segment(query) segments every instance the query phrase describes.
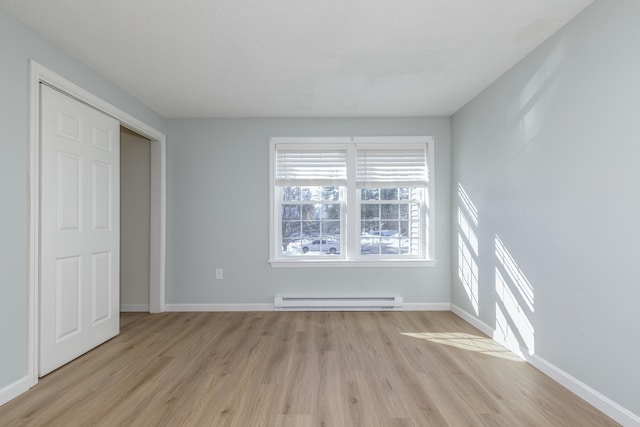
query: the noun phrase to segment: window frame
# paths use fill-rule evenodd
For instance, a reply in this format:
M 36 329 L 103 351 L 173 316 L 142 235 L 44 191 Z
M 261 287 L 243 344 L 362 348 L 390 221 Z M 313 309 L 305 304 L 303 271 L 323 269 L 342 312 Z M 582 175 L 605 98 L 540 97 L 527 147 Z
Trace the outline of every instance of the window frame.
M 434 136 L 397 136 L 395 137 L 271 137 L 269 144 L 269 262 L 272 267 L 350 267 L 435 266 L 435 221 Z M 282 228 L 279 209 L 281 205 L 276 198 L 281 195 L 276 183 L 276 144 L 312 145 L 329 147 L 333 144 L 347 146 L 347 184 L 341 192 L 344 198 L 338 202 L 342 205 L 341 235 L 340 242 L 342 250 L 339 256 L 298 257 L 286 257 L 281 255 L 282 248 L 280 243 Z M 407 256 L 364 255 L 360 255 L 360 222 L 361 210 L 360 189 L 356 187 L 356 148 L 358 144 L 362 145 L 381 146 L 421 144 L 426 145 L 428 179 L 422 203 L 421 221 L 422 233 L 421 239 L 422 251 L 421 255 Z
M 411 205 L 416 203 L 411 199 L 401 200 L 403 199 L 393 200 L 381 199 L 373 200 L 362 200 L 361 196 L 357 194 L 356 203 L 357 203 L 356 212 L 357 216 L 356 221 L 359 224 L 357 229 L 360 233 L 360 237 L 356 242 L 356 250 L 358 257 L 372 260 L 379 259 L 386 261 L 399 259 L 404 260 L 424 260 L 429 258 L 429 249 L 428 238 L 424 238 L 424 234 L 429 234 L 427 227 L 426 215 L 427 211 L 427 204 L 423 194 L 419 204 L 420 213 L 419 224 L 422 236 L 420 236 L 420 253 L 416 255 L 406 255 L 400 254 L 394 255 L 372 254 L 364 256 L 361 254 L 362 248 L 362 210 L 363 205 L 374 205 L 379 206 L 386 205 L 407 206 L 409 211 L 411 211 Z M 389 219 L 379 218 L 377 222 L 393 222 L 400 221 L 400 219 Z M 395 187 L 364 187 L 367 188 L 397 188 Z M 428 195 L 428 187 L 424 190 Z M 411 221 L 407 220 L 409 227 Z M 382 236 L 381 231 L 379 236 Z M 409 219 L 411 215 L 409 212 Z
M 278 206 L 297 205 L 301 206 L 308 205 L 336 205 L 340 206 L 340 240 L 340 255 L 332 255 L 332 259 L 346 259 L 344 248 L 345 246 L 342 236 L 344 236 L 345 229 L 346 209 L 346 204 L 344 195 L 346 190 L 345 186 L 339 186 L 339 190 L 340 198 L 336 200 L 313 200 L 285 201 L 281 201 L 282 194 L 281 187 L 273 185 L 274 195 L 273 202 L 275 206 L 274 211 L 275 225 L 276 230 L 273 236 L 276 240 L 275 245 L 281 244 L 280 238 L 282 234 L 282 224 L 284 220 L 280 216 Z M 328 238 L 321 235 L 317 240 L 325 240 Z M 288 261 L 289 257 L 280 256 L 281 259 Z M 320 219 L 320 229 L 322 229 L 322 222 Z M 300 222 L 305 222 L 301 218 Z

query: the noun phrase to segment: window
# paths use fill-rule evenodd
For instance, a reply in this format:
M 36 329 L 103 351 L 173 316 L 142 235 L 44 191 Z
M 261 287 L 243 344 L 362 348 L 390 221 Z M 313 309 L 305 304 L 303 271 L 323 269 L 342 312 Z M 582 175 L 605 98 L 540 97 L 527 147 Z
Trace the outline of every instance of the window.
M 314 265 L 325 263 L 333 265 L 389 265 L 395 262 L 401 264 L 432 265 L 433 237 L 431 213 L 433 206 L 432 176 L 433 139 L 429 137 L 400 137 L 368 138 L 352 137 L 348 138 L 272 138 L 270 146 L 271 172 L 271 264 L 279 266 Z

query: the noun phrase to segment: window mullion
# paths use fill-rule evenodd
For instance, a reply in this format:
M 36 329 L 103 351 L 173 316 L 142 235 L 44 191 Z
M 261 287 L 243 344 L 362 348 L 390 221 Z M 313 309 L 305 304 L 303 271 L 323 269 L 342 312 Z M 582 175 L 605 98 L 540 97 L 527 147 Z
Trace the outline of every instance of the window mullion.
M 356 166 L 357 162 L 356 155 L 356 149 L 354 144 L 347 144 L 347 177 L 346 196 L 344 202 L 345 208 L 345 224 L 346 230 L 342 230 L 347 239 L 344 243 L 346 247 L 346 259 L 355 259 L 359 253 L 360 247 L 360 229 L 359 225 L 360 211 L 360 205 L 356 185 Z
M 273 215 L 275 219 L 275 232 L 274 239 L 272 243 L 272 249 L 275 254 L 280 254 L 282 250 L 282 242 L 281 238 L 282 234 L 282 189 L 276 185 L 274 188 L 274 196 L 275 200 L 273 201 L 274 209 Z

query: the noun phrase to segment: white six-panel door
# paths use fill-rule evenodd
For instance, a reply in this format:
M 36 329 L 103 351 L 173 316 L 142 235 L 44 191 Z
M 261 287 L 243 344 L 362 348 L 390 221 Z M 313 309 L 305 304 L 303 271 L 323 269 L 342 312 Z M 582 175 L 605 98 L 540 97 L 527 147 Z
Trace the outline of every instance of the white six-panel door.
M 95 347 L 119 333 L 119 139 L 120 125 L 118 121 L 45 85 L 41 85 L 41 199 L 40 334 L 39 375 L 44 375 Z

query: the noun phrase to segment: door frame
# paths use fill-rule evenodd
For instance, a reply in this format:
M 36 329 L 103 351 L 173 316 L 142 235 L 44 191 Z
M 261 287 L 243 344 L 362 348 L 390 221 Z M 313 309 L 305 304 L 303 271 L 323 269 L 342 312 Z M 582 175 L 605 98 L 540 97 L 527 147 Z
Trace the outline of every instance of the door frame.
M 80 87 L 31 59 L 29 65 L 29 160 L 28 206 L 29 210 L 28 265 L 28 352 L 27 369 L 31 387 L 38 383 L 39 321 L 40 309 L 39 305 L 40 227 L 40 122 L 40 82 L 50 86 L 118 120 L 121 125 L 151 140 L 151 179 L 150 256 L 150 291 L 149 312 L 160 313 L 165 311 L 165 268 L 166 246 L 166 135 Z

